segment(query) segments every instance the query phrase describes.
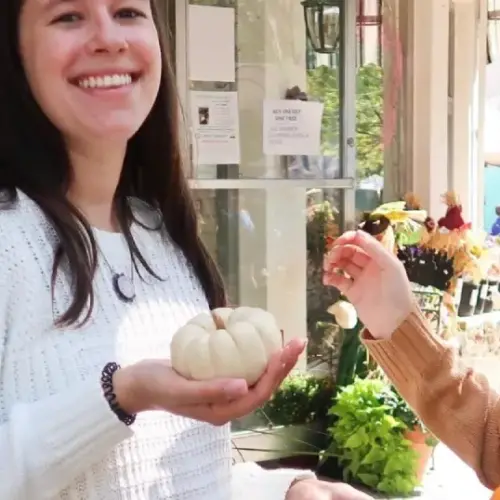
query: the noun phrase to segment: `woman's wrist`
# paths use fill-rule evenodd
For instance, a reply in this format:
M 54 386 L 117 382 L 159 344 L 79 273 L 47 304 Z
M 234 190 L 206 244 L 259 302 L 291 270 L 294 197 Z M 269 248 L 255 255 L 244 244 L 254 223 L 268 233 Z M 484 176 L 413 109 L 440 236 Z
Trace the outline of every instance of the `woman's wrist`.
M 128 367 L 120 368 L 114 372 L 112 379 L 113 391 L 115 395 L 117 404 L 123 411 L 129 415 L 135 415 L 148 409 L 144 391 L 140 387 L 140 380 L 138 376 L 138 372 L 133 365 Z

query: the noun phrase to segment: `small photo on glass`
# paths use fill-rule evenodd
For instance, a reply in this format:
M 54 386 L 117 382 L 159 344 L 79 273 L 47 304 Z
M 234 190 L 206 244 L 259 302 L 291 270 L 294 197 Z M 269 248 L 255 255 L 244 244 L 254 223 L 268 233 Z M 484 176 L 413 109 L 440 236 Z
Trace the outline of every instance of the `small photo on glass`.
M 202 125 L 208 125 L 210 116 L 209 109 L 208 107 L 198 107 L 198 114 L 199 124 Z

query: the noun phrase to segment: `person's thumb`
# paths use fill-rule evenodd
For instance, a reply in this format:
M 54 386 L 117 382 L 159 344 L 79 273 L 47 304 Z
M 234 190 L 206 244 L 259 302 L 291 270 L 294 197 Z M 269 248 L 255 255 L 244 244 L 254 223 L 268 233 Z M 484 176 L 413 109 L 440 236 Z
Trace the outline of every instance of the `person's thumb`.
M 248 393 L 249 388 L 245 380 L 241 379 L 215 379 L 207 381 L 197 381 L 183 380 L 181 384 L 177 387 L 178 393 L 178 403 L 182 405 L 212 404 L 219 403 L 224 403 L 235 400 L 244 396 Z

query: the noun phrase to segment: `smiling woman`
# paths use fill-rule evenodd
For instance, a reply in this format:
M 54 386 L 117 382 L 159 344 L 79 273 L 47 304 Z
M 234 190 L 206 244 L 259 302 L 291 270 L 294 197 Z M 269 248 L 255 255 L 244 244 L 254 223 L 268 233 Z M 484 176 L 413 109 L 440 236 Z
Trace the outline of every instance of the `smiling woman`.
M 314 475 L 295 471 L 266 472 L 256 466 L 231 467 L 229 422 L 260 407 L 294 366 L 305 344 L 295 339 L 274 352 L 263 376 L 250 388 L 244 379 L 187 380 L 171 369 L 169 362 L 172 334 L 198 314 L 226 304 L 226 295 L 219 271 L 200 240 L 193 201 L 184 174 L 178 138 L 178 102 L 156 5 L 144 0 L 4 0 L 0 25 L 0 64 L 3 70 L 0 89 L 0 499 L 19 500 L 78 498 L 110 500 L 124 499 L 225 500 L 256 492 L 249 482 L 262 485 L 264 498 L 284 499 L 293 480 Z

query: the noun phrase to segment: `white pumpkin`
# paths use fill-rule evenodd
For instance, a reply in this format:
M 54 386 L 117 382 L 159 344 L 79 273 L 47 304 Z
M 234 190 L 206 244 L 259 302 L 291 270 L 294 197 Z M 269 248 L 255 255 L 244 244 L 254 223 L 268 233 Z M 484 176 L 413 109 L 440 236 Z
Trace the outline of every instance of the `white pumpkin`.
M 342 300 L 340 300 L 328 308 L 327 312 L 328 312 L 334 316 L 337 323 L 341 328 L 346 329 L 352 329 L 357 325 L 358 319 L 356 310 L 353 305 L 349 302 Z
M 243 378 L 252 386 L 263 374 L 273 353 L 281 349 L 283 341 L 281 331 L 273 315 L 259 308 L 241 307 L 235 309 L 227 308 L 219 308 L 209 313 L 200 313 L 174 334 L 171 344 L 171 362 L 173 369 L 185 378 L 197 380 L 209 380 L 215 378 Z

